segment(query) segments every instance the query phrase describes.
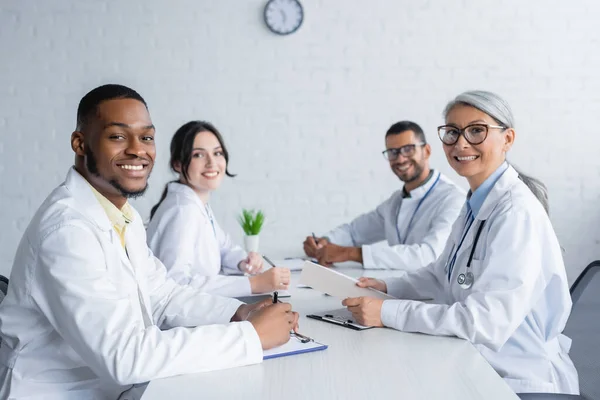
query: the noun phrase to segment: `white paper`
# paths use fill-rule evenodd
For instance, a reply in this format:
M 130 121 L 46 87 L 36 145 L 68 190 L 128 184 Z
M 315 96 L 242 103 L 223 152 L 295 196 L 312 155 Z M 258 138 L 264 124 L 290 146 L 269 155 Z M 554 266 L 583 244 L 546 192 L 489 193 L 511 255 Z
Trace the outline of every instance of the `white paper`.
M 275 348 L 263 351 L 263 358 L 266 359 L 270 358 L 274 358 L 278 356 L 288 355 L 305 352 L 308 352 L 310 349 L 323 347 L 324 345 L 318 342 L 310 341 L 312 342 L 304 343 L 292 336 L 289 341 L 285 344 Z
M 342 300 L 349 297 L 374 297 L 380 299 L 394 299 L 394 297 L 382 292 L 369 288 L 359 288 L 356 284 L 358 280 L 323 266 L 307 261 L 304 264 L 300 278 L 300 284 L 309 286 L 314 289 L 338 298 Z

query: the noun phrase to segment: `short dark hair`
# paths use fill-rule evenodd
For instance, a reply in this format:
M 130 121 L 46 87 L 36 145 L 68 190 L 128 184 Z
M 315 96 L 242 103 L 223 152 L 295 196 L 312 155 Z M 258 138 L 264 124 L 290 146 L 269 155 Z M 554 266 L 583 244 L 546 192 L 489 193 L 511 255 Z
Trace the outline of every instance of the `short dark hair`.
M 424 143 L 427 143 L 425 135 L 423 130 L 417 123 L 410 121 L 401 121 L 395 123 L 390 127 L 386 133 L 386 138 L 391 135 L 401 134 L 407 131 L 412 131 L 415 135 L 418 140 Z
M 206 121 L 197 120 L 188 122 L 179 128 L 175 133 L 171 141 L 170 148 L 170 167 L 175 173 L 178 164 L 180 168 L 180 172 L 187 181 L 189 179 L 188 172 L 192 160 L 193 146 L 194 141 L 197 135 L 202 132 L 210 132 L 216 137 L 220 145 L 227 165 L 225 173 L 230 177 L 236 176 L 228 171 L 229 154 L 223 138 L 221 134 L 214 125 Z M 158 203 L 152 207 L 150 214 L 150 220 L 162 202 L 166 197 L 168 190 L 168 185 L 167 183 Z
M 117 84 L 106 84 L 96 88 L 87 93 L 79 102 L 77 113 L 77 124 L 76 129 L 81 130 L 85 125 L 89 123 L 91 117 L 96 115 L 98 106 L 104 101 L 116 99 L 134 99 L 142 102 L 147 109 L 147 104 L 140 94 L 128 87 Z

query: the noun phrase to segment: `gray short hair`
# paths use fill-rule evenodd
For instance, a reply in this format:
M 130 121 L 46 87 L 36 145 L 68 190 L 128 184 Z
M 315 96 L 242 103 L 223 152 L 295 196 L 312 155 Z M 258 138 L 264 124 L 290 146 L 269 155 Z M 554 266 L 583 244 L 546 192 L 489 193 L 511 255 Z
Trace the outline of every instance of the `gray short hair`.
M 515 124 L 514 116 L 508 103 L 498 95 L 487 91 L 476 90 L 462 93 L 457 96 L 447 104 L 444 110 L 444 118 L 447 120 L 448 115 L 455 106 L 460 105 L 465 105 L 473 107 L 485 113 L 495 120 L 498 124 L 507 128 L 514 128 Z M 519 177 L 541 203 L 547 213 L 549 213 L 549 205 L 547 187 L 539 180 L 529 176 L 521 172 L 513 166 L 518 173 Z
M 513 113 L 508 103 L 502 98 L 496 94 L 491 92 L 476 90 L 478 91 L 468 91 L 459 95 L 453 100 L 448 103 L 444 111 L 444 118 L 446 118 L 451 110 L 458 105 L 467 105 L 475 108 L 487 114 L 499 123 L 499 124 L 508 128 L 514 128 L 515 125 Z

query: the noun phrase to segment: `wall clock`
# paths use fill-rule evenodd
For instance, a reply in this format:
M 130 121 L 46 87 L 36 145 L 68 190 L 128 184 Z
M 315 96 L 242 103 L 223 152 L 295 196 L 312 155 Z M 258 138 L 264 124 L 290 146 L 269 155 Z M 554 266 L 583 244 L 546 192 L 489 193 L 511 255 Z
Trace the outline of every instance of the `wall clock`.
M 264 19 L 267 26 L 274 33 L 281 35 L 286 35 L 296 32 L 302 24 L 304 15 L 303 14 L 303 8 L 298 0 L 270 0 L 266 5 L 264 11 Z

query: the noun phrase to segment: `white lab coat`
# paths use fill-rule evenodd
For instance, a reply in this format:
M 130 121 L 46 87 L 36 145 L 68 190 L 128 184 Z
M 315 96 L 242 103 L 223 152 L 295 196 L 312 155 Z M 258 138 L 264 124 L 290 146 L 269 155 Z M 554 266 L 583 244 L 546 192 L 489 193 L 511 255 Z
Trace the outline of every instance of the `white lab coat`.
M 441 253 L 450 233 L 452 226 L 458 215 L 465 200 L 466 193 L 441 173 L 434 171 L 433 175 L 426 184 L 411 191 L 409 198 L 403 198 L 403 189 L 394 192 L 390 198 L 381 204 L 373 211 L 361 215 L 348 224 L 342 225 L 324 235 L 333 243 L 342 246 L 362 247 L 363 268 L 370 269 L 396 269 L 410 271 L 416 270 L 433 262 Z M 420 208 L 416 210 L 419 203 L 432 187 L 433 188 L 421 204 Z M 411 230 L 407 230 L 412 218 Z
M 578 393 L 578 379 L 576 370 L 568 355 L 571 340 L 561 334 L 569 316 L 572 304 L 560 247 L 550 221 L 541 204 L 519 178 L 517 172 L 509 166 L 488 194 L 460 249 L 449 282 L 447 275 L 447 267 L 462 236 L 467 216 L 466 204 L 457 220 L 441 257 L 429 266 L 396 279 L 386 279 L 389 293 L 402 299 L 435 298 L 434 305 L 412 300 L 389 300 L 384 302 L 381 313 L 383 324 L 402 331 L 454 336 L 471 341 L 491 365 L 515 392 Z M 471 266 L 474 282 L 470 289 L 461 288 L 457 282 L 459 274 L 464 273 L 478 227 L 484 219 L 486 221 L 476 246 Z
M 247 257 L 247 253 L 232 242 L 228 234 L 223 231 L 213 216 L 211 225 L 211 212 L 192 189 L 186 185 L 174 182 L 168 184 L 167 195 L 156 211 L 147 228 L 148 246 L 167 268 L 169 277 L 182 284 L 188 284 L 195 288 L 209 293 L 232 297 L 250 295 L 251 289 L 249 278 L 241 276 L 224 276 L 219 274 L 241 274 L 237 264 Z
M 52 192 L 34 216 L 19 245 L 12 270 L 8 295 L 0 305 L 0 399 L 116 399 L 133 385 L 175 375 L 214 370 L 262 362 L 262 350 L 259 337 L 250 322 L 227 323 L 241 303 L 235 300 L 201 293 L 167 278 L 164 266 L 148 249 L 141 217 L 136 212 L 134 220 L 126 229 L 127 255 L 107 216 L 83 177 L 71 168 L 64 183 Z M 131 390 L 120 398 L 134 398 Z

